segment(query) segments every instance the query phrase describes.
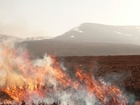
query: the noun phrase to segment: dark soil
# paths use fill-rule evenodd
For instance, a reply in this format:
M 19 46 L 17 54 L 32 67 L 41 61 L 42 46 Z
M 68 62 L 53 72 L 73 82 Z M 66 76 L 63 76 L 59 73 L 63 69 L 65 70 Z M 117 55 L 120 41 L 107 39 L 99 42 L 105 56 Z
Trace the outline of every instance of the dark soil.
M 74 56 L 72 57 L 58 57 L 58 59 L 62 65 L 63 64 L 65 68 L 66 66 L 67 71 L 70 75 L 71 77 L 75 77 L 75 75 L 73 75 L 73 72 L 75 72 L 76 68 L 84 70 L 82 71 L 84 72 L 90 72 L 93 76 L 94 74 L 95 79 L 102 79 L 106 82 L 109 82 L 121 88 L 124 92 L 133 94 L 134 96 L 135 94 L 135 100 L 136 100 L 140 101 L 140 56 L 93 56 Z M 0 98 L 1 98 L 10 97 L 8 96 L 2 92 L 0 92 Z
M 74 57 L 60 57 L 58 58 L 63 65 L 67 68 L 69 73 L 71 73 L 71 76 L 73 76 L 71 72 L 69 71 L 75 71 L 75 68 L 79 68 L 83 70 L 85 72 L 89 72 L 93 75 L 94 75 L 96 79 L 100 79 L 101 78 L 105 80 L 107 82 L 109 82 L 113 84 L 118 86 L 119 87 L 124 91 L 127 93 L 130 93 L 136 96 L 136 100 L 140 100 L 140 56 L 136 56 L 136 55 L 134 56 L 95 56 L 97 57 L 89 56 L 84 56 L 80 57 L 76 56 Z

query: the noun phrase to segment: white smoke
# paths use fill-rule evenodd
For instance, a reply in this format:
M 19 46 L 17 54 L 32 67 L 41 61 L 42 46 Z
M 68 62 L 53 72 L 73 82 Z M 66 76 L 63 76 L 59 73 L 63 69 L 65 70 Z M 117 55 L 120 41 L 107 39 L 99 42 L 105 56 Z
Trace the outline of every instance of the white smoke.
M 97 99 L 93 93 L 89 96 L 88 97 L 88 92 L 85 87 L 84 85 L 81 85 L 79 89 L 77 90 L 69 86 L 70 87 L 65 88 L 59 79 L 58 73 L 60 72 L 65 73 L 65 71 L 68 69 L 62 65 L 64 64 L 60 64 L 61 71 L 56 70 L 54 66 L 54 62 L 52 58 L 46 54 L 43 59 L 40 59 L 30 60 L 27 54 L 27 59 L 24 55 L 25 54 L 24 49 L 21 48 L 23 47 L 17 48 L 15 48 L 15 42 L 14 42 L 10 40 L 1 42 L 0 55 L 0 88 L 10 88 L 14 86 L 24 86 L 28 80 L 28 79 L 29 78 L 33 85 L 35 84 L 36 86 L 39 84 L 40 84 L 47 87 L 47 88 L 51 90 L 46 91 L 40 89 L 45 95 L 45 97 L 41 97 L 36 91 L 25 90 L 32 94 L 29 95 L 31 96 L 26 96 L 25 94 L 25 97 L 28 97 L 28 101 L 26 102 L 31 103 L 32 101 L 35 103 L 41 102 L 52 103 L 57 101 L 60 105 L 95 105 L 96 103 L 100 104 L 99 100 Z M 65 80 L 64 76 L 66 75 L 61 76 L 60 74 L 61 79 Z M 40 78 L 44 77 L 45 74 L 45 78 L 41 79 Z M 7 50 L 7 46 L 9 50 Z M 26 75 L 28 75 L 28 77 L 27 77 Z M 65 81 L 68 82 L 70 81 Z
M 5 70 L 0 70 L 0 81 L 1 79 L 0 83 L 0 87 L 4 86 L 5 82 L 6 82 L 6 78 L 7 74 L 6 74 Z
M 46 54 L 43 59 L 38 59 L 32 60 L 30 65 L 27 62 L 28 62 L 26 58 L 23 56 L 24 50 L 25 49 L 19 48 L 15 48 L 15 42 L 12 40 L 6 40 L 1 43 L 1 46 L 5 46 L 0 48 L 0 87 L 3 88 L 10 88 L 13 86 L 24 86 L 27 80 L 27 78 L 21 73 L 24 73 L 30 77 L 30 78 L 34 79 L 37 77 L 42 77 L 44 74 L 34 71 L 39 69 L 35 69 L 38 68 L 43 67 L 43 69 L 48 71 L 50 72 L 47 72 L 43 82 L 48 87 L 53 88 L 53 92 L 51 93 L 48 92 L 48 94 L 46 93 L 47 94 L 46 97 L 41 97 L 35 91 L 30 94 L 30 96 L 28 96 L 29 101 L 28 99 L 27 103 L 31 103 L 32 101 L 35 103 L 42 102 L 52 103 L 58 101 L 60 105 L 68 105 L 66 104 L 73 105 L 81 105 L 85 103 L 87 104 L 85 105 L 90 105 L 96 102 L 96 98 L 94 97 L 91 98 L 87 97 L 87 91 L 83 89 L 81 90 L 73 90 L 72 88 L 63 90 L 63 85 L 62 88 L 60 82 L 55 76 L 57 75 L 57 71 L 52 67 L 54 62 L 53 61 L 50 56 L 49 56 Z M 61 63 L 60 66 L 62 69 L 62 71 L 65 71 L 66 69 Z M 15 52 L 10 52 L 11 50 L 14 51 L 16 51 L 16 57 L 13 53 Z M 33 69 L 34 73 L 29 70 Z M 31 65 L 33 66 L 32 68 L 29 66 Z M 37 81 L 32 80 L 35 82 Z
M 0 84 L 1 87 L 6 86 L 10 87 L 11 85 L 15 85 L 15 86 L 19 85 L 23 85 L 22 84 L 25 80 L 23 76 L 18 73 L 16 66 L 16 64 L 18 64 L 17 60 L 15 59 L 14 58 L 11 54 L 6 54 L 9 53 L 8 49 L 5 53 L 4 51 L 5 51 L 1 46 L 0 51 L 0 77 L 1 81 L 0 82 L 1 86 Z M 4 46 L 7 46 L 13 49 L 14 47 L 14 42 L 11 40 L 6 40 L 0 43 L 3 43 L 0 45 Z

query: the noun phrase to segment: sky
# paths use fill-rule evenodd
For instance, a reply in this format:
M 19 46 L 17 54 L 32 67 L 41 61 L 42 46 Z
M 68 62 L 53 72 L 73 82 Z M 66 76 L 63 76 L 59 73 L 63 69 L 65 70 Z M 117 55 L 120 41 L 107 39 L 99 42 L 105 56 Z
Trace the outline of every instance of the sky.
M 62 34 L 74 27 L 86 22 L 97 23 L 111 25 L 139 25 L 140 27 L 140 16 L 139 12 L 140 8 L 139 3 L 140 5 L 140 0 L 0 0 L 0 34 L 12 35 L 15 36 L 24 38 L 27 37 L 45 36 L 49 36 L 54 37 Z

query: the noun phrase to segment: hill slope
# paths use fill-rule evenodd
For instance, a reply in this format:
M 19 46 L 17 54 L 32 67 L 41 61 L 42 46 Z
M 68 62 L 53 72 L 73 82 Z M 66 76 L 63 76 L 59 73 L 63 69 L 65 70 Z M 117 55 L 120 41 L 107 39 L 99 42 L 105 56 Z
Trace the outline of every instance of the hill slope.
M 26 45 L 26 47 L 33 55 L 38 56 L 42 56 L 46 53 L 50 54 L 54 54 L 58 56 L 94 56 L 111 55 L 139 55 L 140 53 L 140 46 L 136 45 L 128 44 L 114 44 L 104 43 L 100 43 L 80 42 L 68 42 L 62 41 L 46 40 L 43 40 L 39 41 L 27 41 L 23 43 L 22 44 L 22 45 Z
M 48 37 L 28 38 L 24 39 L 20 39 L 20 41 L 18 41 L 19 45 L 26 47 L 34 56 L 42 56 L 46 53 L 50 54 L 54 54 L 57 56 L 93 56 L 112 55 L 140 55 L 140 27 L 136 26 L 114 26 L 106 25 L 91 23 L 84 23 L 79 26 L 74 28 L 67 32 L 61 35 L 54 38 L 48 39 Z M 8 36 L 4 35 L 1 35 L 1 39 L 13 38 L 18 39 L 18 38 Z
M 74 28 L 63 34 L 53 39 L 58 40 L 69 41 L 73 41 L 80 42 L 78 41 L 86 42 L 90 42 L 107 43 L 114 43 L 131 44 L 139 44 L 140 46 L 140 27 L 138 26 L 116 26 L 106 25 L 91 23 L 84 23 L 79 26 Z

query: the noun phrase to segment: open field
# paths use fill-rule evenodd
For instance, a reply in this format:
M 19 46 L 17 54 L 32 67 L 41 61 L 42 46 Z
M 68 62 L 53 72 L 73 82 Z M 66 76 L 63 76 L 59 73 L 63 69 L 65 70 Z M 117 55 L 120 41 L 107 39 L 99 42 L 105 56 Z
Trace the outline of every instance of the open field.
M 96 79 L 97 78 L 102 78 L 106 81 L 108 81 L 120 87 L 121 89 L 122 87 L 124 91 L 134 94 L 136 96 L 136 100 L 140 100 L 140 56 L 96 56 L 98 57 L 88 56 L 78 57 L 74 56 L 76 57 L 60 57 L 59 60 L 64 63 L 64 66 L 68 68 L 70 70 L 75 70 L 74 68 L 77 66 L 81 69 L 85 71 L 86 72 L 92 72 Z

